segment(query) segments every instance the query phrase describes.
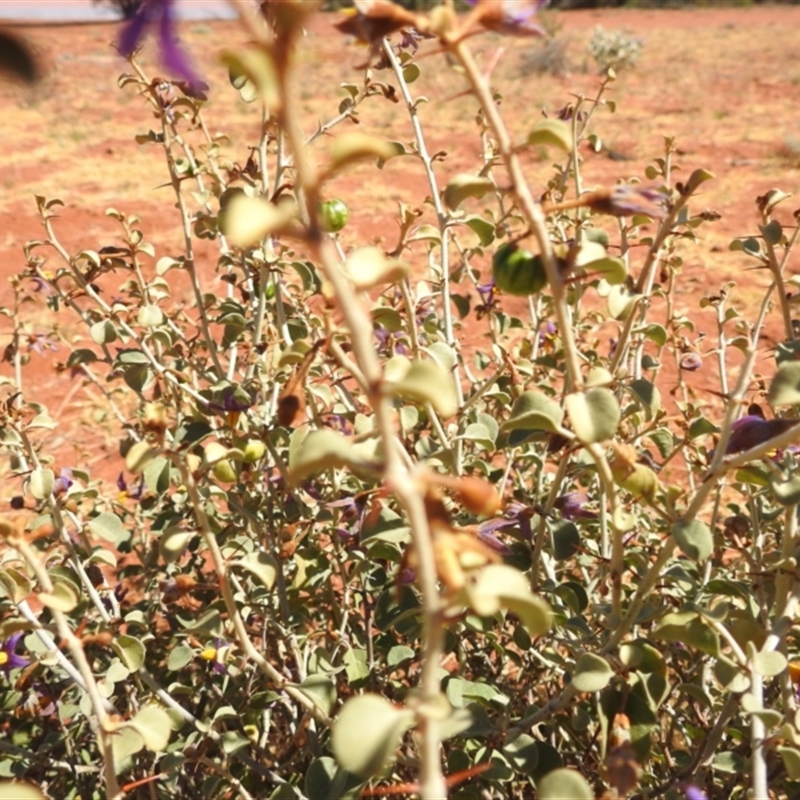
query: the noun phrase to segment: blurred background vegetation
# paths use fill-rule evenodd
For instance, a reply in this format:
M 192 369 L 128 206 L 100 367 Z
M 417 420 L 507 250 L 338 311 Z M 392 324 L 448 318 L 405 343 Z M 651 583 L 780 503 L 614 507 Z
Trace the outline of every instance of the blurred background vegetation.
M 563 10 L 619 7 L 640 8 L 675 8 L 691 6 L 699 7 L 740 6 L 758 5 L 767 3 L 781 5 L 800 5 L 800 0 L 550 0 L 550 7 Z M 143 0 L 94 0 L 94 2 L 116 7 L 124 18 L 133 17 Z M 438 5 L 442 0 L 394 0 L 400 4 L 410 9 L 424 10 Z M 324 6 L 328 10 L 334 10 L 352 5 L 352 0 L 326 0 Z M 467 6 L 462 0 L 455 0 L 458 5 Z

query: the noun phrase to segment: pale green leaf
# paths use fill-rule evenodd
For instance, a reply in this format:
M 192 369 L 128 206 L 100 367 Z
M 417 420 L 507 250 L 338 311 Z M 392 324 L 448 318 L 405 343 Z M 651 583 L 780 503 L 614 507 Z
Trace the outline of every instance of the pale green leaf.
M 141 441 L 135 443 L 130 447 L 125 456 L 125 461 L 126 469 L 135 475 L 140 474 L 148 463 L 157 455 L 156 451 L 145 441 Z
M 31 472 L 29 480 L 29 486 L 31 493 L 36 500 L 41 500 L 51 495 L 53 489 L 55 477 L 52 469 L 40 467 L 37 467 Z
M 538 783 L 538 800 L 594 800 L 595 795 L 590 785 L 582 775 L 574 770 L 563 768 L 558 768 L 547 773 Z
M 453 377 L 434 361 L 418 359 L 410 362 L 404 371 L 394 370 L 392 375 L 386 374 L 383 383 L 386 393 L 400 398 L 423 403 L 430 403 L 440 416 L 445 418 L 453 416 L 459 410 Z
M 32 784 L 26 782 L 14 780 L 15 781 L 3 780 L 0 783 L 0 800 L 47 800 L 47 796 L 37 787 Z
M 165 709 L 156 705 L 150 704 L 142 707 L 126 725 L 132 728 L 139 734 L 145 747 L 154 752 L 161 752 L 167 747 L 171 734 L 171 720 Z
M 578 439 L 586 444 L 609 440 L 616 431 L 620 418 L 620 410 L 618 402 L 612 391 L 604 386 L 590 389 L 582 393 L 575 393 L 567 396 L 564 402 L 573 429 Z
M 232 197 L 224 210 L 224 232 L 232 243 L 241 247 L 250 247 L 268 236 L 282 231 L 295 215 L 296 211 L 293 203 L 288 201 L 277 205 L 263 199 L 250 197 L 242 192 Z
M 195 653 L 192 648 L 182 644 L 179 644 L 172 648 L 169 655 L 166 668 L 170 671 L 177 671 L 182 669 L 194 659 Z
M 137 638 L 124 634 L 117 637 L 112 642 L 111 647 L 117 654 L 124 665 L 132 672 L 137 672 L 144 664 L 146 653 L 145 645 Z
M 479 199 L 494 188 L 494 184 L 489 178 L 467 174 L 459 174 L 450 181 L 444 191 L 444 200 L 446 207 L 452 211 L 457 209 L 465 199 L 470 197 Z
M 752 658 L 752 666 L 756 673 L 766 677 L 773 677 L 783 672 L 786 668 L 788 664 L 787 658 L 781 653 L 777 651 L 767 651 L 765 652 L 757 652 Z
M 553 432 L 560 432 L 564 414 L 562 408 L 548 396 L 539 391 L 525 391 L 515 402 L 512 408 L 508 419 L 501 427 L 502 432 L 517 430 L 543 430 Z
M 372 246 L 367 246 L 356 249 L 349 254 L 345 262 L 344 269 L 357 290 L 366 290 L 376 286 L 396 282 L 404 278 L 408 270 L 407 265 L 395 260 L 388 260 L 379 248 Z
M 255 551 L 233 562 L 230 566 L 238 566 L 248 571 L 255 576 L 258 581 L 270 591 L 275 585 L 280 568 L 276 559 L 269 554 L 263 551 Z
M 352 442 L 349 437 L 329 429 L 322 429 L 309 432 L 298 445 L 294 451 L 290 451 L 289 468 L 294 480 L 298 482 L 309 476 L 320 472 L 326 469 L 344 466 L 352 459 Z
M 627 278 L 627 267 L 626 263 L 623 259 L 612 257 L 605 257 L 600 259 L 583 264 L 581 266 L 589 276 L 601 276 L 611 285 L 617 285 L 624 284 Z
M 404 733 L 413 723 L 413 712 L 396 707 L 386 699 L 376 694 L 366 694 L 349 699 L 345 704 L 333 724 L 331 743 L 334 754 L 339 764 L 345 769 L 364 778 L 376 777 L 391 763 Z
M 356 132 L 351 132 L 336 138 L 331 147 L 330 154 L 331 159 L 330 168 L 331 172 L 339 170 L 352 163 L 369 158 L 374 158 L 384 162 L 394 157 L 405 153 L 405 148 L 399 143 L 386 141 L 367 134 Z
M 693 194 L 699 187 L 702 183 L 715 178 L 714 173 L 701 168 L 695 170 L 690 176 L 685 187 L 684 194 Z
M 546 119 L 539 122 L 532 128 L 527 137 L 527 144 L 537 146 L 554 146 L 568 153 L 572 151 L 573 145 L 573 139 L 571 127 L 565 121 L 554 119 Z
M 119 544 L 128 539 L 131 533 L 125 529 L 120 519 L 117 515 L 110 512 L 103 512 L 88 522 L 88 527 L 92 534 L 115 544 Z
M 548 630 L 551 624 L 550 608 L 546 603 L 531 592 L 528 581 L 519 570 L 504 564 L 491 564 L 481 569 L 474 578 L 464 589 L 464 603 L 468 605 L 480 616 L 492 616 L 502 608 L 512 611 L 520 620 L 532 638 L 542 635 Z
M 71 584 L 64 581 L 59 581 L 54 583 L 52 592 L 40 592 L 37 597 L 44 605 L 53 610 L 65 613 L 72 611 L 78 604 L 80 597 L 77 591 Z
M 791 780 L 796 781 L 800 780 L 800 750 L 790 747 L 776 747 L 777 752 L 781 757 L 788 776 Z M 3 794 L 0 794 L 0 798 L 2 798 Z
M 163 321 L 164 317 L 163 313 L 159 307 L 152 305 L 145 305 L 140 308 L 137 317 L 138 325 L 149 328 L 159 326 Z
M 577 662 L 572 677 L 572 683 L 578 691 L 591 693 L 600 691 L 605 688 L 614 676 L 614 672 L 606 660 L 601 656 L 590 653 L 582 653 Z
M 227 50 L 222 53 L 221 59 L 228 68 L 231 76 L 231 80 L 235 88 L 246 91 L 245 100 L 252 99 L 259 97 L 267 108 L 276 109 L 280 101 L 279 83 L 275 65 L 271 56 L 267 50 L 260 47 L 252 46 L 238 49 L 235 51 Z
M 800 361 L 786 361 L 781 364 L 769 388 L 768 401 L 772 407 L 776 407 L 800 404 Z
M 710 529 L 706 523 L 696 520 L 676 522 L 672 529 L 672 534 L 680 547 L 690 558 L 699 561 L 704 561 L 712 554 L 714 545 L 713 536 Z

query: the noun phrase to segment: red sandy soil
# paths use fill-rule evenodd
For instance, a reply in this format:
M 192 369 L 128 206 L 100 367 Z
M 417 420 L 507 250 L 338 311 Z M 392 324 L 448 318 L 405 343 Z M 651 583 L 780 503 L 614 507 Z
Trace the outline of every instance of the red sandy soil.
M 663 153 L 663 136 L 676 137 L 680 180 L 702 166 L 717 176 L 691 205 L 694 214 L 709 208 L 723 215 L 719 222 L 699 228 L 700 242 L 682 247 L 684 261 L 676 302 L 708 336 L 706 350 L 714 346 L 716 331 L 712 314 L 698 310 L 699 298 L 734 280 L 733 303 L 752 318 L 767 278 L 762 272 L 746 271 L 748 259 L 727 249 L 733 237 L 757 233 L 755 198 L 774 186 L 796 195 L 800 178 L 800 36 L 800 7 L 757 7 L 666 11 L 610 10 L 553 14 L 550 19 L 573 67 L 569 74 L 556 77 L 531 72 L 531 59 L 541 44 L 486 35 L 471 40 L 481 64 L 497 62 L 492 81 L 504 96 L 503 111 L 517 139 L 545 112 L 552 113 L 581 93 L 591 97 L 600 84 L 586 47 L 594 27 L 623 28 L 645 41 L 637 67 L 621 73 L 609 96 L 619 105 L 615 115 L 600 110 L 591 125 L 609 148 L 598 154 L 584 151 L 584 185 L 610 185 L 619 179 L 644 175 L 645 166 Z M 180 235 L 157 148 L 137 145 L 132 137 L 156 125 L 144 103 L 131 88 L 118 90 L 115 79 L 127 67 L 113 50 L 117 24 L 52 27 L 22 26 L 16 30 L 29 39 L 46 64 L 45 78 L 33 89 L 0 83 L 0 215 L 0 269 L 5 279 L 23 267 L 23 242 L 43 235 L 33 196 L 59 197 L 66 203 L 55 228 L 70 253 L 119 242 L 119 226 L 103 212 L 109 206 L 142 217 L 141 228 L 159 256 L 180 254 Z M 116 442 L 104 430 L 93 390 L 52 369 L 66 354 L 61 352 L 34 354 L 22 373 L 24 394 L 44 401 L 61 424 L 45 438 L 47 450 L 57 455 L 58 466 L 82 466 L 110 480 L 117 472 Z M 433 101 L 420 110 L 430 151 L 448 151 L 436 168 L 442 187 L 453 174 L 479 169 L 474 100 L 463 94 L 463 80 L 433 52 L 419 61 L 423 74 L 411 89 Z M 344 246 L 375 238 L 391 248 L 396 240 L 395 212 L 398 200 L 415 204 L 429 192 L 420 162 L 396 158 L 380 172 L 366 169 L 336 180 L 329 193 L 345 198 L 353 211 L 353 222 L 342 237 Z M 344 82 L 360 83 L 364 52 L 332 28 L 334 14 L 316 16 L 300 51 L 296 98 L 305 133 L 336 114 Z M 207 118 L 212 131 L 224 130 L 232 141 L 225 152 L 241 164 L 258 135 L 258 110 L 239 102 L 216 55 L 221 46 L 240 46 L 247 38 L 233 21 L 184 24 L 184 39 L 213 88 Z M 362 130 L 409 143 L 414 137 L 404 107 L 372 99 L 361 107 Z M 704 369 L 686 378 L 700 396 L 715 401 L 706 390 L 720 385 L 711 356 Z M 202 242 L 198 261 L 212 291 L 221 290 L 214 274 L 215 248 Z M 542 187 L 552 169 L 547 159 L 530 161 L 531 180 Z M 765 355 L 781 332 L 779 315 L 773 310 L 763 344 Z M 800 202 L 791 199 L 776 214 L 785 227 L 793 225 L 792 212 Z M 150 75 L 159 74 L 153 51 L 147 48 L 141 61 Z M 0 317 L 0 352 L 9 341 L 10 319 Z M 32 332 L 45 319 L 42 307 L 27 312 Z M 0 303 L 10 304 L 10 287 L 2 281 Z M 0 375 L 11 376 L 10 366 L 3 364 Z M 388 72 L 375 77 L 392 83 Z

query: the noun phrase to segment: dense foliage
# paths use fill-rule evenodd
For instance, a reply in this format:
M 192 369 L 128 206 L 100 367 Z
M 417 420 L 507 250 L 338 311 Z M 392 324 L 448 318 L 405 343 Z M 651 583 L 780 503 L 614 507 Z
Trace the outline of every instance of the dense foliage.
M 525 86 L 493 87 L 470 50 L 475 27 L 525 35 L 538 33 L 535 1 L 524 14 L 488 0 L 460 19 L 446 5 L 419 16 L 390 3 L 367 3 L 339 27 L 370 45 L 358 82 L 331 88 L 330 115 L 315 131 L 298 129 L 289 84 L 313 3 L 285 0 L 256 11 L 241 3 L 243 41 L 224 52 L 233 91 L 252 106 L 261 137 L 233 153 L 204 87 L 181 50 L 164 54 L 181 79 L 153 81 L 137 61 L 134 47 L 147 28 L 135 20 L 122 37 L 131 63 L 118 85 L 143 105 L 137 146 L 148 147 L 172 192 L 183 251 L 165 253 L 132 215 L 106 210 L 119 227 L 119 244 L 90 241 L 74 252 L 61 244 L 57 197 L 37 197 L 44 234 L 25 246 L 26 268 L 14 278 L 13 341 L 3 354 L 15 374 L 3 384 L 0 437 L 21 489 L 0 523 L 0 670 L 4 728 L 1 797 L 341 798 L 394 795 L 564 798 L 796 796 L 800 789 L 797 532 L 800 371 L 793 306 L 796 285 L 785 278 L 798 235 L 797 218 L 778 189 L 756 199 L 757 234 L 735 239 L 730 248 L 773 277 L 757 318 L 745 319 L 729 302 L 729 286 L 713 287 L 695 302 L 716 312 L 717 329 L 705 342 L 675 303 L 684 249 L 716 218 L 696 197 L 713 175 L 703 164 L 682 163 L 669 135 L 644 175 L 601 188 L 583 185 L 581 144 L 597 147 L 614 65 L 523 136 L 513 139 L 501 118 L 501 92 L 524 94 Z M 113 495 L 87 470 L 57 464 L 40 446 L 41 431 L 54 427 L 46 400 L 27 391 L 23 370 L 32 352 L 52 346 L 49 334 L 31 324 L 44 302 L 75 343 L 63 367 L 95 389 L 125 461 Z M 331 178 L 356 168 L 380 169 L 393 158 L 425 176 L 426 190 L 416 207 L 400 204 L 395 247 L 343 246 L 350 210 L 327 190 Z M 415 79 L 446 64 L 457 68 L 475 101 L 476 161 L 468 172 L 450 175 L 428 148 Z M 413 122 L 414 141 L 384 141 L 352 125 L 364 103 L 384 103 Z M 724 410 L 714 417 L 683 378 L 715 358 Z M 768 379 L 755 373 L 759 332 L 773 313 L 785 327 Z M 199 239 L 217 245 L 216 284 L 195 263 Z M 523 159 L 553 163 L 546 185 L 528 185 Z M 157 11 L 162 46 L 175 49 L 167 3 Z

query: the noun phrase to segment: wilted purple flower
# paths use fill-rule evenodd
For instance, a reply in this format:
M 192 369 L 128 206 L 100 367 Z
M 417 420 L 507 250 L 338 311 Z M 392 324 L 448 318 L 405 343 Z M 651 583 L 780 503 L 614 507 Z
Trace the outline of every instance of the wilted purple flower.
M 201 82 L 188 56 L 181 47 L 175 28 L 175 0 L 144 0 L 136 15 L 124 26 L 119 39 L 119 51 L 125 57 L 129 57 L 141 43 L 148 28 L 154 25 L 158 26 L 157 35 L 160 54 L 163 65 L 170 73 L 188 82 L 193 86 L 199 86 Z
M 349 524 L 349 528 L 339 528 L 338 531 L 344 531 L 347 538 L 353 539 L 357 540 L 360 536 L 362 528 L 367 512 L 367 495 L 360 495 L 329 502 L 325 504 L 326 508 L 330 508 L 341 509 L 341 522 L 345 524 Z
M 401 585 L 405 585 L 413 583 L 416 578 L 416 572 L 412 569 L 408 567 L 404 567 L 396 576 L 396 582 Z
M 539 342 L 540 346 L 544 346 L 553 342 L 556 336 L 557 328 L 554 322 L 547 322 L 544 327 L 539 333 Z
M 351 433 L 350 424 L 348 420 L 344 415 L 333 413 L 328 417 L 328 426 L 332 429 L 340 432 L 346 435 L 350 435 Z
M 668 196 L 662 191 L 656 188 L 629 184 L 621 184 L 609 189 L 603 189 L 587 193 L 581 196 L 580 200 L 581 204 L 590 208 L 595 212 L 620 217 L 639 214 L 655 218 L 662 218 L 666 216 Z
M 735 535 L 742 536 L 746 536 L 751 531 L 751 525 L 749 519 L 745 516 L 741 514 L 736 514 L 726 518 L 723 523 L 724 526 L 723 531 L 726 536 L 731 536 Z
M 544 29 L 535 19 L 537 12 L 548 4 L 549 0 L 466 0 L 470 5 L 474 6 L 473 19 L 486 28 L 502 34 L 516 36 L 542 36 L 547 34 Z
M 431 34 L 424 34 L 412 27 L 410 28 L 403 28 L 401 31 L 402 37 L 398 47 L 402 50 L 409 50 L 413 53 L 416 53 L 419 47 L 419 42 L 426 38 L 431 38 Z
M 17 632 L 8 637 L 0 646 L 0 669 L 8 676 L 11 670 L 22 668 L 27 666 L 31 663 L 28 658 L 17 655 L 15 651 L 17 644 L 22 636 L 22 632 Z
M 256 403 L 257 399 L 242 386 L 229 385 L 224 387 L 220 392 L 216 393 L 214 399 L 207 403 L 208 409 L 225 414 L 238 413 L 251 407 Z
M 568 103 L 558 111 L 555 115 L 556 118 L 563 121 L 571 121 L 575 115 L 575 105 Z M 587 114 L 583 111 L 579 111 L 577 115 L 577 120 L 582 123 L 586 118 Z
M 479 536 L 492 548 L 492 544 L 483 537 L 491 535 L 496 531 L 509 527 L 517 526 L 523 539 L 530 540 L 532 536 L 532 530 L 530 521 L 533 514 L 538 513 L 536 509 L 512 501 L 507 505 L 505 517 L 488 520 L 481 524 Z M 505 548 L 505 544 L 496 540 Z M 508 553 L 498 550 L 504 554 Z
M 511 555 L 512 552 L 508 545 L 497 537 L 493 531 L 508 525 L 514 524 L 515 520 L 502 520 L 489 520 L 481 524 L 478 529 L 477 538 L 485 544 L 492 550 L 502 555 Z M 499 525 L 495 523 L 502 523 Z
M 59 477 L 54 480 L 52 492 L 54 496 L 58 496 L 67 492 L 74 482 L 72 478 L 72 470 L 69 468 L 62 468 Z
M 685 352 L 680 358 L 679 362 L 681 370 L 688 371 L 695 371 L 701 368 L 703 364 L 703 359 L 697 352 Z
M 590 502 L 589 496 L 585 493 L 576 491 L 564 494 L 554 500 L 554 507 L 560 511 L 564 519 L 571 521 L 578 519 L 597 519 L 598 513 L 584 507 Z
M 728 455 L 743 452 L 763 443 L 796 425 L 800 420 L 784 418 L 769 420 L 754 414 L 748 414 L 733 423 L 731 434 L 724 451 Z
M 31 690 L 21 701 L 19 705 L 20 709 L 26 714 L 31 717 L 38 717 L 45 718 L 50 717 L 56 713 L 57 707 L 52 693 L 48 686 L 42 682 L 38 681 L 31 686 Z
M 33 290 L 35 292 L 41 292 L 47 297 L 51 296 L 54 292 L 51 283 L 43 277 L 39 275 L 32 275 L 31 279 L 34 285 Z
M 390 332 L 383 326 L 376 325 L 373 332 L 379 343 L 379 350 L 386 353 L 394 355 L 394 354 L 403 355 L 407 354 L 408 350 L 404 343 L 400 340 L 403 336 L 402 331 Z

